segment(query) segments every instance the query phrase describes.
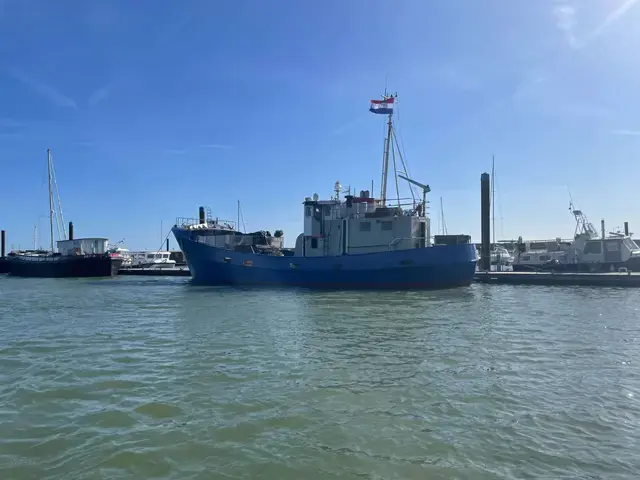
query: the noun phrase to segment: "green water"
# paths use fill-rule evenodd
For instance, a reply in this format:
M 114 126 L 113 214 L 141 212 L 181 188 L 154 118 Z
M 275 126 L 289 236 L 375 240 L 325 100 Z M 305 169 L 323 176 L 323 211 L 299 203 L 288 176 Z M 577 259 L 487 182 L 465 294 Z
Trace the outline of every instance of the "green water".
M 275 479 L 365 479 L 640 478 L 640 318 L 638 290 L 487 286 L 432 293 L 347 293 L 191 287 L 186 279 L 126 278 L 99 280 L 37 280 L 0 277 L 0 479 L 215 479 L 220 478 Z

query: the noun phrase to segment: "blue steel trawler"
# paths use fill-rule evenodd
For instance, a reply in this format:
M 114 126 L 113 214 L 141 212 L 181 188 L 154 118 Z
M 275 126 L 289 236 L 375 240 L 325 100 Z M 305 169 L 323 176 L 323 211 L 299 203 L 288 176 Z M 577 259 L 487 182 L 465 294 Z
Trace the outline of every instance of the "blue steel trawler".
M 397 97 L 385 95 L 382 100 L 371 100 L 370 112 L 388 115 L 388 130 L 385 142 L 381 194 L 379 199 L 373 198 L 368 190 L 362 190 L 356 195 L 344 192 L 339 182 L 335 183 L 333 199 L 319 200 L 317 193 L 303 201 L 304 231 L 297 237 L 294 249 L 285 249 L 283 231 L 242 233 L 234 222 L 215 219 L 200 206 L 199 220 L 178 219 L 172 231 L 184 255 L 195 284 L 214 285 L 270 285 L 341 289 L 370 289 L 449 288 L 469 285 L 472 281 L 476 266 L 477 252 L 468 235 L 437 236 L 431 241 L 429 219 L 427 215 L 427 194 L 431 188 L 395 171 L 395 156 L 393 161 L 397 187 L 399 178 L 409 183 L 412 203 L 402 205 L 399 196 L 394 206 L 387 198 L 387 185 L 390 152 L 398 146 L 392 123 L 393 109 Z M 413 189 L 422 189 L 421 198 Z

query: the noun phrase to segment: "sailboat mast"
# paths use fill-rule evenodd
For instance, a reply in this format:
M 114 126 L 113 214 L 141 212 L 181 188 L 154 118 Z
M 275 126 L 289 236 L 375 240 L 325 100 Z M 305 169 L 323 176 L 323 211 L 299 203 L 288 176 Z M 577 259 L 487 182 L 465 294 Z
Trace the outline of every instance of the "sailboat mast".
M 496 243 L 495 230 L 495 204 L 494 200 L 495 192 L 495 156 L 492 156 L 492 163 L 491 186 L 491 195 L 492 217 L 492 233 L 494 248 Z
M 440 197 L 440 213 L 441 225 L 442 231 L 441 229 L 442 235 L 446 235 L 446 226 L 444 218 L 443 201 L 442 197 Z
M 54 250 L 53 215 L 54 214 L 53 203 L 52 180 L 52 172 L 51 153 L 50 149 L 47 149 L 48 175 L 48 181 L 49 203 L 49 212 L 50 234 L 50 245 L 51 251 L 53 254 Z
M 382 177 L 381 196 L 382 206 L 386 206 L 387 192 L 388 171 L 389 161 L 390 148 L 391 144 L 392 126 L 392 114 L 389 114 L 388 119 L 388 129 L 387 136 L 385 144 L 384 152 L 383 167 Z

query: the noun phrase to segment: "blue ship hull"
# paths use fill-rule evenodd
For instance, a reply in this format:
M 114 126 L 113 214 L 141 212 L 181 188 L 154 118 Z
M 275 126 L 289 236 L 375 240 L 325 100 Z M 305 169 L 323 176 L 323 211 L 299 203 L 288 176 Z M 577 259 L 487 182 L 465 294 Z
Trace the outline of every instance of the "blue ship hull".
M 193 283 L 204 285 L 251 285 L 292 286 L 310 288 L 349 289 L 392 289 L 427 288 L 436 289 L 471 285 L 475 271 L 477 258 L 474 244 L 452 245 L 364 254 L 327 257 L 276 256 L 231 251 L 194 241 L 184 229 L 174 227 L 173 232 L 183 252 L 192 276 Z

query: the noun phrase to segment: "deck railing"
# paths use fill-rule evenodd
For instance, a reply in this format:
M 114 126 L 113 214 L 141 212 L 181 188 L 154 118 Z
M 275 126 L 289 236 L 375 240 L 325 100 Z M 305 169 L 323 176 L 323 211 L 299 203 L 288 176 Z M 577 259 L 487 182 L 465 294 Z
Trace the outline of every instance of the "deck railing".
M 390 242 L 388 246 L 389 250 L 392 250 L 396 248 L 398 244 L 404 241 L 412 241 L 416 240 L 420 241 L 424 240 L 425 246 L 429 246 L 429 238 L 427 237 L 394 237 L 394 239 Z
M 218 218 L 204 220 L 208 226 L 228 226 L 235 230 L 236 228 L 236 222 L 234 221 L 220 219 Z M 182 227 L 188 227 L 202 224 L 198 218 L 177 217 L 175 225 Z
M 64 255 L 56 253 L 55 255 L 47 254 L 49 255 L 29 255 L 19 254 L 11 256 L 5 257 L 10 261 L 14 259 L 19 260 L 31 262 L 50 262 L 54 260 L 64 259 L 69 258 L 103 258 L 111 255 L 107 252 L 103 253 L 90 253 L 68 254 Z M 120 257 L 114 257 L 117 258 L 122 258 Z

